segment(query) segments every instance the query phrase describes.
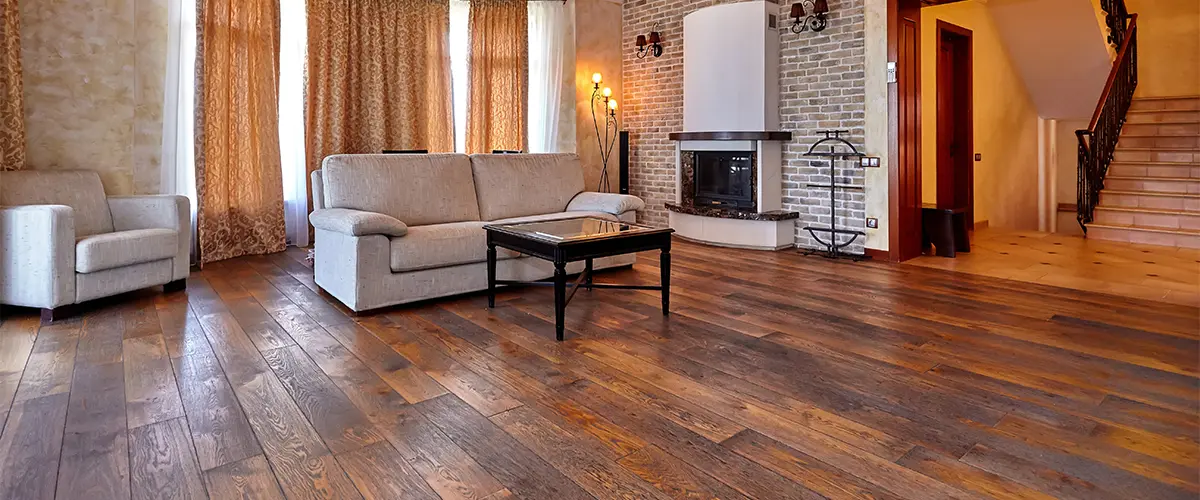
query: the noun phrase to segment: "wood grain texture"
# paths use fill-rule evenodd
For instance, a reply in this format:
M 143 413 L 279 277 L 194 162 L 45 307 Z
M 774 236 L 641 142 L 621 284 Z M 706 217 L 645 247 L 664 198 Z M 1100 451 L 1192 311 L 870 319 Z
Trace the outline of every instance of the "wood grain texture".
M 163 335 L 156 334 L 125 338 L 123 351 L 127 405 L 127 417 L 131 428 L 172 419 L 184 416 L 184 410 Z
M 213 356 L 195 355 L 180 358 L 174 361 L 177 379 L 199 463 L 203 471 L 261 454 L 262 451 L 241 407 L 224 376 L 219 364 Z
M 674 314 L 663 317 L 657 292 L 599 290 L 579 293 L 567 311 L 568 342 L 555 342 L 551 292 L 541 288 L 502 289 L 494 310 L 478 295 L 453 297 L 356 316 L 318 289 L 301 249 L 210 264 L 190 277 L 187 291 L 166 295 L 153 288 L 94 303 L 72 318 L 41 328 L 33 313 L 6 310 L 0 330 L 0 498 L 121 498 L 439 497 L 444 499 L 561 498 L 935 498 L 1194 499 L 1200 492 L 1200 309 L 907 265 L 837 262 L 785 252 L 746 252 L 678 242 L 673 249 Z M 606 272 L 603 281 L 656 284 L 658 255 L 645 253 L 631 269 Z M 1171 256 L 1122 251 L 1106 264 L 1137 257 L 1195 266 L 1200 252 L 1181 249 Z
M 338 455 L 337 459 L 366 499 L 390 499 L 394 498 L 417 499 L 438 499 L 439 497 L 421 477 L 390 444 L 383 442 Z
M 191 441 L 190 433 L 185 418 L 176 418 L 132 429 L 129 433 L 130 463 L 130 482 L 132 486 L 132 498 L 136 500 L 152 500 L 166 498 L 185 500 L 208 498 L 201 473 Z
M 0 498 L 27 499 L 53 499 L 54 495 L 68 404 L 69 394 L 57 394 L 49 396 L 13 403 L 0 439 Z
M 205 482 L 210 498 L 234 498 L 260 500 L 272 500 L 285 498 L 272 474 L 270 467 L 265 457 L 261 455 L 256 455 L 251 457 L 216 468 L 205 472 Z

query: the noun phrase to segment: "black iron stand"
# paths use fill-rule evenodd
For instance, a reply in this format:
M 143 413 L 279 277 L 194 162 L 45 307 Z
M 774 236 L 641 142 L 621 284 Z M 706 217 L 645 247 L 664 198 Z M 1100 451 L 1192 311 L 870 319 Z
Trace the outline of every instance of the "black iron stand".
M 863 191 L 863 186 L 837 183 L 837 160 L 847 161 L 853 160 L 857 166 L 864 154 L 858 152 L 854 146 L 839 136 L 849 131 L 841 130 L 820 131 L 826 136 L 811 146 L 804 156 L 818 158 L 827 158 L 829 163 L 829 184 L 805 184 L 810 188 L 825 188 L 829 190 L 830 210 L 830 226 L 807 226 L 803 228 L 819 243 L 826 248 L 822 249 L 807 249 L 803 255 L 821 255 L 832 259 L 845 258 L 857 261 L 869 259 L 865 254 L 852 254 L 841 251 L 862 236 L 865 240 L 866 233 L 862 231 L 842 229 L 837 228 L 837 214 L 836 197 L 838 189 Z M 849 235 L 849 238 L 842 242 L 838 243 L 838 235 Z M 817 233 L 828 233 L 829 241 L 825 241 Z M 827 146 L 829 151 L 819 151 L 820 146 Z

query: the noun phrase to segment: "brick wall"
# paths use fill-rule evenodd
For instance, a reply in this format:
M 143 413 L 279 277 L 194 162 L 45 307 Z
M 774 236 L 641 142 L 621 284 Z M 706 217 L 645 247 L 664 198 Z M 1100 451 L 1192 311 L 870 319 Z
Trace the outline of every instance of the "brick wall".
M 803 188 L 806 183 L 829 183 L 827 168 L 801 156 L 819 137 L 816 131 L 828 129 L 850 130 L 849 140 L 862 151 L 863 145 L 865 106 L 864 51 L 865 30 L 863 0 L 830 0 L 829 25 L 823 32 L 795 34 L 786 29 L 792 22 L 787 17 L 791 3 L 780 5 L 781 74 L 780 129 L 793 132 L 793 140 L 783 145 L 783 208 L 801 213 L 796 229 L 796 245 L 807 248 L 818 245 L 801 228 L 809 224 L 828 225 L 831 211 L 827 190 Z M 665 203 L 672 201 L 675 186 L 674 171 L 675 143 L 667 138 L 670 132 L 682 131 L 683 81 L 683 16 L 701 8 L 741 0 L 625 0 L 623 7 L 624 38 L 623 91 L 624 128 L 630 132 L 630 191 L 648 202 L 646 210 L 639 214 L 639 220 L 654 225 L 667 226 Z M 861 191 L 839 193 L 836 203 L 839 227 L 862 230 L 865 225 L 865 198 Z M 660 58 L 636 59 L 632 43 L 638 34 L 648 34 L 656 22 L 663 38 L 664 52 Z M 861 168 L 838 168 L 837 183 L 863 185 L 864 176 Z M 862 237 L 850 250 L 862 252 Z

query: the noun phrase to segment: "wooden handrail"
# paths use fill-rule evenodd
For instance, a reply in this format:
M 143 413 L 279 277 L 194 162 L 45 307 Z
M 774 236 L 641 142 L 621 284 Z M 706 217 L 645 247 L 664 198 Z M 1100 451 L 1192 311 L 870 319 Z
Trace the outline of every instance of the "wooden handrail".
M 1122 64 L 1126 58 L 1131 57 L 1129 53 L 1132 42 L 1135 38 L 1132 34 L 1136 31 L 1138 14 L 1132 14 L 1130 17 L 1130 22 L 1126 31 L 1127 32 L 1118 51 L 1111 70 L 1087 130 L 1094 132 L 1103 110 L 1105 103 L 1107 102 Z

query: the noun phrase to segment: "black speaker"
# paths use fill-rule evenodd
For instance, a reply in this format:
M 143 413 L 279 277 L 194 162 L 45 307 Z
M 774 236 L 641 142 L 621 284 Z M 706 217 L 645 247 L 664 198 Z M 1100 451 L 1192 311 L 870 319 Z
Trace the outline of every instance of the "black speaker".
M 628 131 L 619 131 L 619 176 L 618 185 L 620 194 L 629 194 L 629 135 Z

